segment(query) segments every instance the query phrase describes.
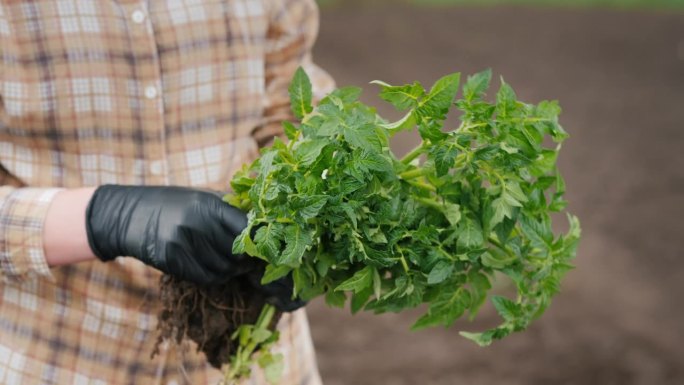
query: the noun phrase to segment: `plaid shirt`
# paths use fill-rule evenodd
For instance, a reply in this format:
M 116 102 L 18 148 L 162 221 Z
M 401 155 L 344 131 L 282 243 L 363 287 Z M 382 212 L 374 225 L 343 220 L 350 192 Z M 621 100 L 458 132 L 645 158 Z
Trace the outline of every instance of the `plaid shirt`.
M 318 15 L 314 0 L 23 0 L 0 0 L 0 384 L 215 384 L 220 376 L 192 346 L 167 346 L 157 358 L 149 358 L 155 340 L 159 273 L 131 258 L 120 258 L 110 263 L 91 262 L 52 268 L 45 261 L 42 238 L 44 217 L 53 198 L 60 189 L 113 183 L 144 185 L 184 185 L 226 190 L 233 171 L 257 155 L 259 146 L 281 132 L 279 122 L 290 117 L 286 87 L 297 66 L 305 65 L 321 93 L 332 88 L 332 80 L 310 62 L 310 53 L 317 31 Z M 280 347 L 286 357 L 284 384 L 320 384 L 305 313 L 301 310 L 282 319 Z M 257 369 L 248 384 L 266 383 Z

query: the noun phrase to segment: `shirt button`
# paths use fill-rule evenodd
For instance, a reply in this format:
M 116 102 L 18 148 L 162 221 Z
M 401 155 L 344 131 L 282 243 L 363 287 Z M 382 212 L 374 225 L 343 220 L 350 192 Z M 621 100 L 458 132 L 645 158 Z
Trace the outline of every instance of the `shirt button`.
M 135 10 L 132 14 L 131 17 L 134 23 L 141 24 L 145 19 L 145 14 L 143 11 L 139 10 Z
M 157 96 L 158 92 L 156 87 L 152 86 L 149 86 L 145 88 L 144 93 L 146 98 L 151 99 L 155 98 Z
M 163 161 L 152 161 L 150 165 L 150 171 L 152 175 L 158 176 L 162 174 L 164 170 L 164 166 L 162 162 Z

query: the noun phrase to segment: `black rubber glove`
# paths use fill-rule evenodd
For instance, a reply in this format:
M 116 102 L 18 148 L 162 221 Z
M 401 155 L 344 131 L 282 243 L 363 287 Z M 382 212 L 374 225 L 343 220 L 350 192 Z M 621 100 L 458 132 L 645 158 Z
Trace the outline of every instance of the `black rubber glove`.
M 247 222 L 245 214 L 224 202 L 219 194 L 209 191 L 178 187 L 130 186 L 103 185 L 96 190 L 88 206 L 86 216 L 86 226 L 89 244 L 95 255 L 102 261 L 108 261 L 120 256 L 130 256 L 177 278 L 203 285 L 218 284 L 238 275 L 245 274 L 255 268 L 252 258 L 244 255 L 232 255 L 232 246 L 234 239 L 244 228 Z
M 291 275 L 288 275 L 275 281 L 269 283 L 265 285 L 261 285 L 261 280 L 265 270 L 265 265 L 263 261 L 259 260 L 256 268 L 247 274 L 248 281 L 251 286 L 266 297 L 266 302 L 274 306 L 279 310 L 285 312 L 290 312 L 299 309 L 308 303 L 298 298 L 292 298 L 294 284 Z

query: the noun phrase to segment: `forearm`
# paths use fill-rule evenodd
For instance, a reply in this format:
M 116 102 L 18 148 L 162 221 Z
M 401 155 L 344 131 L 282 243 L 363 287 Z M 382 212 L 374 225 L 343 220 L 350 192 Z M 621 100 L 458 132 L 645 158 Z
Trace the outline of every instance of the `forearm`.
M 87 206 L 96 188 L 81 188 L 61 191 L 55 196 L 47 214 L 44 226 L 44 248 L 46 260 L 50 266 L 57 266 L 95 259 L 88 242 L 85 223 Z

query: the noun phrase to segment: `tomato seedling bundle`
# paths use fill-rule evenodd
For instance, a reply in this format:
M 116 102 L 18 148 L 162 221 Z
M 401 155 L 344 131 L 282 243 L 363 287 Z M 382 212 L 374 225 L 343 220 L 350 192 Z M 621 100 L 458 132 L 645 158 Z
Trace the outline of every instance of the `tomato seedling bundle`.
M 283 122 L 287 143 L 276 138 L 273 146 L 263 149 L 260 158 L 240 171 L 232 180 L 233 194 L 226 198 L 230 203 L 248 212 L 248 226 L 234 243 L 234 251 L 260 258 L 267 262 L 263 284 L 291 273 L 294 283 L 294 294 L 306 300 L 324 295 L 328 304 L 341 307 L 350 302 L 351 311 L 397 312 L 427 303 L 427 312 L 414 323 L 414 330 L 438 325 L 449 326 L 467 312 L 472 319 L 488 297 L 492 279 L 506 276 L 518 291 L 514 297 L 493 296 L 489 297 L 502 320 L 499 326 L 479 333 L 461 332 L 463 336 L 483 346 L 524 328 L 544 311 L 559 288 L 561 277 L 570 269 L 580 235 L 579 220 L 568 213 L 569 229 L 566 234 L 553 234 L 550 213 L 565 210 L 565 183 L 555 164 L 562 141 L 569 137 L 558 122 L 560 108 L 556 102 L 544 101 L 535 105 L 518 101 L 512 88 L 502 80 L 493 103 L 484 98 L 491 81 L 491 70 L 468 76 L 459 95 L 460 73 L 443 76 L 428 91 L 418 82 L 397 87 L 378 81 L 381 98 L 406 114 L 397 122 L 387 122 L 374 109 L 357 100 L 361 89 L 349 86 L 335 90 L 314 106 L 310 81 L 303 69 L 298 69 L 289 88 L 292 110 L 301 123 Z M 269 352 L 269 347 L 278 337 L 269 328 L 274 310 L 267 304 L 257 325 L 244 325 L 234 334 L 241 346 L 233 356 L 227 380 L 249 374 L 249 366 L 256 359 L 272 380 L 277 380 L 282 358 Z M 401 130 L 417 130 L 423 142 L 401 159 L 389 147 L 390 137 Z M 445 128 L 445 119 L 452 106 L 460 112 L 460 125 L 454 129 Z

